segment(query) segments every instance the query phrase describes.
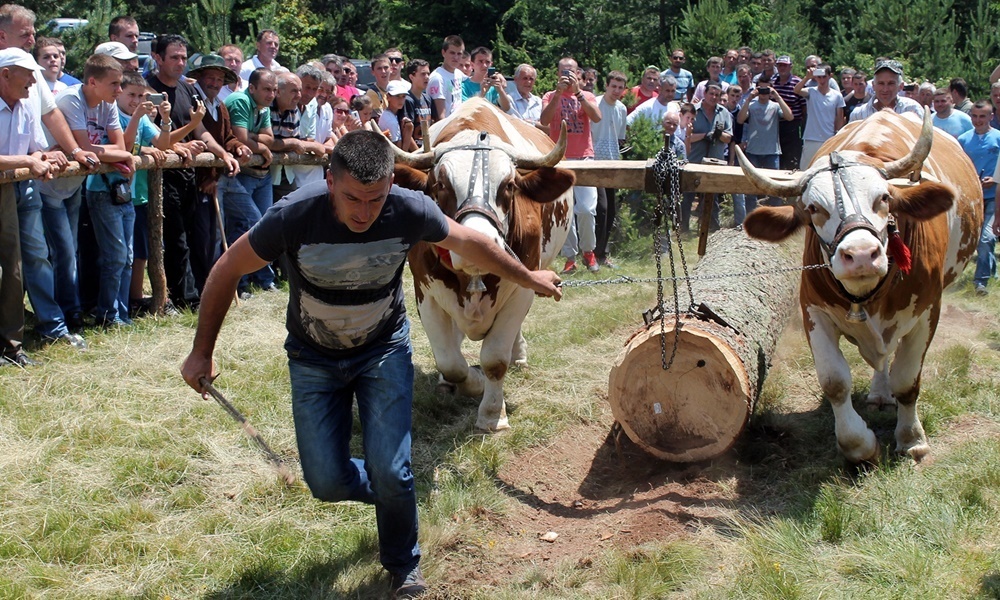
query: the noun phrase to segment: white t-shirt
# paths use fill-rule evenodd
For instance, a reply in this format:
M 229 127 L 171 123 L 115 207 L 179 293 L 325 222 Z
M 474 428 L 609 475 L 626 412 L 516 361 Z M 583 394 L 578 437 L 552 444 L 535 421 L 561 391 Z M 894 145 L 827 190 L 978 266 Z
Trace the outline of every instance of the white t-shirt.
M 256 54 L 241 65 L 239 76 L 244 82 L 248 82 L 249 78 L 253 71 L 259 68 L 264 68 L 264 66 Z M 270 70 L 275 72 L 288 71 L 288 69 L 280 65 L 276 60 L 272 60 Z
M 591 135 L 593 142 L 595 160 L 617 160 L 622 159 L 619 150 L 618 140 L 625 139 L 626 129 L 627 110 L 622 102 L 616 100 L 613 105 L 606 103 L 603 95 L 596 99 L 602 115 L 601 121 L 591 124 Z
M 662 118 L 668 112 L 680 112 L 680 103 L 677 101 L 670 101 L 665 105 L 660 103 L 656 96 L 644 102 L 634 109 L 627 117 L 627 125 L 631 126 L 637 118 L 644 117 L 652 120 L 658 129 L 662 129 Z
M 445 101 L 445 112 L 439 117 L 444 118 L 452 114 L 462 102 L 462 82 L 465 77 L 463 73 L 457 69 L 453 72 L 448 71 L 442 66 L 435 69 L 430 78 L 427 90 L 428 95 L 434 100 L 441 99 Z
M 401 140 L 401 130 L 399 121 L 391 111 L 385 109 L 381 115 L 378 122 L 379 128 L 383 131 L 388 131 L 389 133 L 388 139 L 394 143 Z
M 838 111 L 842 111 L 845 104 L 843 96 L 840 92 L 831 87 L 825 95 L 816 88 L 807 88 L 809 94 L 807 100 L 807 118 L 803 137 L 803 141 L 825 141 L 835 134 L 835 119 Z
M 319 143 L 325 143 L 330 137 L 332 133 L 333 111 L 331 104 L 327 102 L 318 107 L 316 122 L 316 129 L 315 140 Z
M 94 107 L 88 107 L 80 84 L 68 88 L 57 96 L 56 101 L 68 124 L 70 131 L 87 131 L 88 140 L 94 145 L 109 144 L 108 131 L 122 131 L 116 103 L 100 102 Z M 48 180 L 41 183 L 40 190 L 43 194 L 60 200 L 70 197 L 84 181 L 85 177 L 80 176 Z M 94 177 L 87 188 L 102 191 L 107 189 L 101 177 Z

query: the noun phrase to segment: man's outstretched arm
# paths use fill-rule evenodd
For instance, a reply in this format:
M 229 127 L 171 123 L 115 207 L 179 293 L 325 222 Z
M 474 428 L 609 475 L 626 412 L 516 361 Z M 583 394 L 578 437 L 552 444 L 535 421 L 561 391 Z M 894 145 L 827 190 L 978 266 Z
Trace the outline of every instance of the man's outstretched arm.
M 223 322 L 231 304 L 240 278 L 245 274 L 257 271 L 269 262 L 259 258 L 250 245 L 246 232 L 222 255 L 209 274 L 201 296 L 197 329 L 192 349 L 182 366 L 181 372 L 187 384 L 207 398 L 208 394 L 200 383 L 201 378 L 213 381 L 217 374 L 212 356 L 217 338 Z
M 484 270 L 514 282 L 543 296 L 552 297 L 557 301 L 561 298 L 561 289 L 556 285 L 562 281 L 555 272 L 546 269 L 535 271 L 531 271 L 484 235 L 449 218 L 449 235 L 437 245 L 460 255 Z

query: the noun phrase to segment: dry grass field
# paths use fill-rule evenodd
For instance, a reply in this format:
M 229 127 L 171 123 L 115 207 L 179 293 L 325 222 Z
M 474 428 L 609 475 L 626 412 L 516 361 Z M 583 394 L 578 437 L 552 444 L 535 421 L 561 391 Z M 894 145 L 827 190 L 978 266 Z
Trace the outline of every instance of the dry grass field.
M 886 454 L 883 464 L 862 473 L 848 470 L 836 452 L 831 411 L 822 399 L 800 325 L 794 318 L 779 343 L 779 351 L 756 412 L 738 445 L 717 460 L 691 465 L 662 464 L 613 432 L 607 390 L 608 369 L 656 296 L 652 285 L 609 285 L 569 289 L 561 303 L 537 299 L 525 327 L 531 366 L 510 373 L 506 385 L 511 431 L 488 437 L 474 432 L 476 400 L 439 394 L 431 352 L 411 304 L 416 365 L 414 447 L 425 573 L 433 586 L 429 598 L 1000 598 L 1000 345 L 1000 285 L 986 298 L 974 297 L 967 277 L 948 290 L 942 324 L 927 361 L 920 407 L 933 452 L 921 465 Z M 192 340 L 195 315 L 139 320 L 134 328 L 88 334 L 91 349 L 82 355 L 59 345 L 35 350 L 44 365 L 28 370 L 0 369 L 0 577 L 0 598 L 387 598 L 388 578 L 378 565 L 373 510 L 357 504 L 326 505 L 314 500 L 302 483 L 284 486 L 269 463 L 222 409 L 187 389 L 177 372 Z M 284 352 L 284 293 L 257 295 L 231 312 L 218 345 L 219 389 L 244 412 L 272 447 L 297 470 Z M 889 451 L 895 413 L 863 413 Z M 852 350 L 856 400 L 862 406 L 869 372 Z M 626 261 L 615 274 L 651 276 L 650 261 Z M 548 531 L 559 534 L 553 543 L 539 539 Z M 476 362 L 476 347 L 468 343 L 469 362 Z

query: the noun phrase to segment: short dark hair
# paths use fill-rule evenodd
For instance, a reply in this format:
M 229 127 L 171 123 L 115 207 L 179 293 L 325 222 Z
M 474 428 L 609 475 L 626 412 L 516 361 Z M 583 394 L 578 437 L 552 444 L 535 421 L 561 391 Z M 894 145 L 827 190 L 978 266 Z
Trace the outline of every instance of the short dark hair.
M 83 72 L 84 81 L 86 82 L 93 78 L 99 80 L 104 79 L 109 73 L 117 73 L 121 74 L 123 70 L 118 60 L 106 55 L 100 54 L 96 54 L 89 57 L 85 64 Z
M 446 50 L 450 47 L 464 47 L 464 42 L 460 36 L 456 35 L 450 35 L 445 37 L 442 44 L 442 50 Z
M 386 179 L 392 175 L 394 166 L 394 156 L 387 138 L 380 133 L 362 129 L 347 133 L 336 144 L 330 158 L 330 172 L 334 179 L 345 173 L 362 184 L 371 184 Z
M 144 89 L 148 87 L 148 83 L 138 72 L 130 71 L 124 71 L 121 85 L 123 89 L 130 86 L 135 86 L 144 88 Z
M 163 34 L 158 36 L 154 42 L 151 52 L 158 55 L 162 58 L 170 44 L 178 44 L 183 45 L 187 49 L 189 44 L 183 36 L 176 34 Z
M 419 59 L 413 59 L 408 62 L 405 68 L 405 76 L 408 78 L 416 73 L 418 69 L 425 66 L 430 67 L 428 61 L 417 58 Z
M 622 72 L 617 70 L 613 70 L 608 73 L 606 80 L 606 85 L 611 83 L 614 79 L 622 82 L 623 84 L 627 84 L 627 76 Z
M 474 49 L 470 54 L 470 58 L 474 61 L 477 56 L 481 54 L 485 54 L 492 58 L 492 50 L 483 46 L 481 46 Z
M 252 71 L 248 80 L 248 84 L 256 87 L 259 83 L 262 78 L 275 76 L 273 72 L 266 68 L 262 67 Z
M 376 63 L 383 61 L 389 62 L 389 57 L 384 53 L 378 54 L 371 58 L 370 63 L 371 68 L 374 69 Z
M 966 98 L 968 95 L 968 87 L 966 81 L 962 78 L 952 78 L 949 83 L 949 91 L 957 91 L 961 97 Z
M 137 25 L 137 22 L 134 17 L 125 15 L 114 17 L 109 24 L 108 31 L 109 37 L 113 36 L 117 36 L 121 34 L 123 28 L 128 25 Z
M 991 111 L 993 110 L 993 105 L 989 100 L 980 100 L 974 103 L 972 108 L 983 110 L 983 109 L 987 109 Z
M 47 47 L 55 47 L 64 46 L 63 42 L 59 38 L 53 37 L 37 37 L 33 51 L 33 55 L 36 61 L 40 58 L 40 50 Z
M 264 29 L 259 32 L 256 37 L 256 42 L 259 42 L 263 40 L 264 36 L 268 34 L 272 34 L 276 37 L 280 37 L 276 31 L 272 29 Z

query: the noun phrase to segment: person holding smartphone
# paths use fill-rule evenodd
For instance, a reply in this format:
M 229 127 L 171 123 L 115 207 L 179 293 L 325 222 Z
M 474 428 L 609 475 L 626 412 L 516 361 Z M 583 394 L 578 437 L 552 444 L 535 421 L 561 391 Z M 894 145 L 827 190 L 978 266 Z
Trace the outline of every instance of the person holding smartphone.
M 782 151 L 779 139 L 779 124 L 781 120 L 789 121 L 793 120 L 793 113 L 781 96 L 772 86 L 768 78 L 760 78 L 749 99 L 743 106 L 737 116 L 737 122 L 744 125 L 742 146 L 748 158 L 754 166 L 762 168 L 778 169 L 780 157 Z M 757 206 L 758 196 L 747 194 L 745 198 L 746 215 Z M 772 198 L 773 203 L 781 204 L 784 200 Z
M 474 97 L 484 98 L 505 112 L 510 111 L 511 101 L 506 91 L 506 81 L 493 65 L 492 51 L 484 47 L 478 47 L 471 53 L 472 67 L 472 76 L 462 82 L 462 94 L 463 102 Z

